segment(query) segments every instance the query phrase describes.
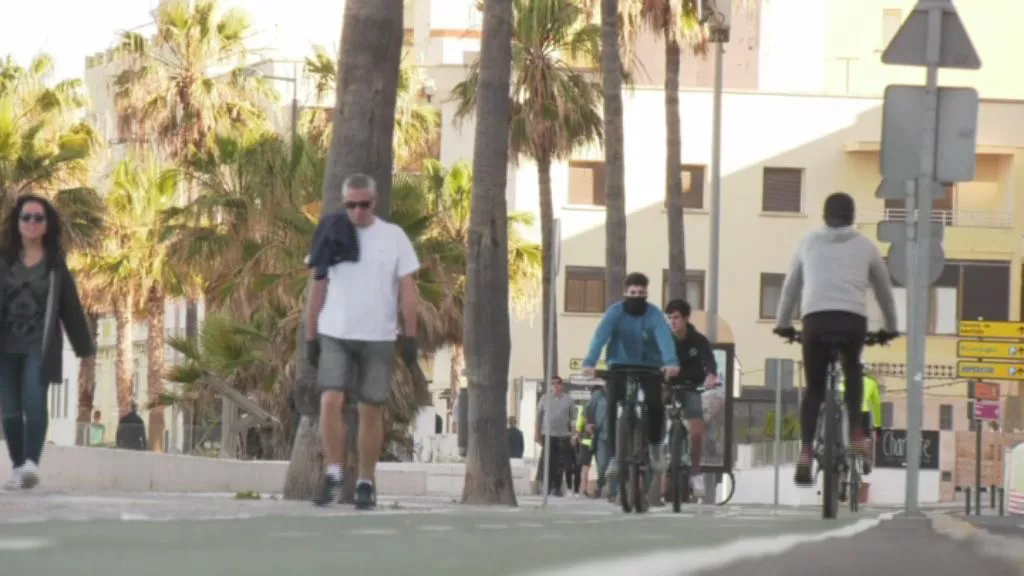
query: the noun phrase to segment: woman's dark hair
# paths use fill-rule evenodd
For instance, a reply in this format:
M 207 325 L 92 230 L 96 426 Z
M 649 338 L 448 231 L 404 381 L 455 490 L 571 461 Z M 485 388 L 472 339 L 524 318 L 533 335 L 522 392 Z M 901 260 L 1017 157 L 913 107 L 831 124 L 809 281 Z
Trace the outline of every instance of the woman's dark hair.
M 4 221 L 3 244 L 3 258 L 10 264 L 14 263 L 20 256 L 23 249 L 23 243 L 18 225 L 21 212 L 24 206 L 29 203 L 36 203 L 42 206 L 46 217 L 46 231 L 42 240 L 48 266 L 52 266 L 57 259 L 63 257 L 61 242 L 62 223 L 59 214 L 52 204 L 45 198 L 31 194 L 26 194 L 18 197 L 14 205 L 7 215 Z
M 667 316 L 677 312 L 683 317 L 686 318 L 690 316 L 692 311 L 689 303 L 682 299 L 674 299 L 667 303 L 664 311 Z

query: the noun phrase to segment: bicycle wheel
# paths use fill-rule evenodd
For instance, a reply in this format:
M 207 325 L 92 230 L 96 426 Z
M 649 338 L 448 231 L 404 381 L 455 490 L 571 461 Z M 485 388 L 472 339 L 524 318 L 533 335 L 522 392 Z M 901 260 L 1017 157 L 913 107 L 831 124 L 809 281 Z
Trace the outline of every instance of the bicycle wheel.
M 618 419 L 616 438 L 616 454 L 618 494 L 621 508 L 627 514 L 632 512 L 631 493 L 631 479 L 629 475 L 632 468 L 631 463 L 633 452 L 632 440 L 633 434 L 633 420 L 627 405 Z
M 630 467 L 630 480 L 631 496 L 634 512 L 638 514 L 646 512 L 648 508 L 648 503 L 646 497 L 646 473 L 649 468 L 648 463 L 648 451 L 647 438 L 646 415 L 634 421 L 632 445 L 633 458 Z
M 856 459 L 853 459 L 849 474 L 848 494 L 850 511 L 856 513 L 859 508 L 861 481 L 860 474 L 858 469 L 859 463 Z
M 823 456 L 820 465 L 823 473 L 822 502 L 823 518 L 832 519 L 836 517 L 838 505 L 839 479 L 837 460 L 839 448 L 838 443 L 839 425 L 838 406 L 835 400 L 835 390 L 830 388 L 827 392 L 825 400 L 823 445 L 822 452 Z
M 673 421 L 670 431 L 670 467 L 669 490 L 674 513 L 680 512 L 682 503 L 690 501 L 690 489 L 689 466 L 683 461 L 685 452 L 685 443 L 688 439 L 685 427 L 679 421 Z
M 723 488 L 723 496 L 720 500 L 716 498 L 715 505 L 723 506 L 729 503 L 734 495 L 736 486 L 735 477 L 731 471 L 727 471 L 722 473 L 721 483 L 720 483 Z

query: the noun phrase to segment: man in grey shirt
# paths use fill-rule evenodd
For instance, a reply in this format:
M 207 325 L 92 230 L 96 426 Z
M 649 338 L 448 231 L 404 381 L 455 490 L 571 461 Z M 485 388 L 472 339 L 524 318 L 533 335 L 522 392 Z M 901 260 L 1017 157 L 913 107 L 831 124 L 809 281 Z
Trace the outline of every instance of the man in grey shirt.
M 846 386 L 845 395 L 853 449 L 864 458 L 868 458 L 866 436 L 860 416 L 863 388 L 860 357 L 867 332 L 867 290 L 871 286 L 884 316 L 885 327 L 880 340 L 884 342 L 896 336 L 898 319 L 890 276 L 877 245 L 855 229 L 855 203 L 849 195 L 838 191 L 828 197 L 824 205 L 825 226 L 806 235 L 798 247 L 789 273 L 784 283 L 779 305 L 775 333 L 791 339 L 795 333 L 791 323 L 798 301 L 802 312 L 802 351 L 807 387 L 801 408 L 802 448 L 796 467 L 795 484 L 809 487 L 815 482 L 811 473 L 813 442 L 820 407 L 825 398 L 827 374 L 833 345 L 826 338 L 842 338 L 841 354 Z
M 566 392 L 566 386 L 560 377 L 556 376 L 551 379 L 554 393 L 549 399 L 547 393 L 540 401 L 537 412 L 538 416 L 535 431 L 535 440 L 543 446 L 545 436 L 550 436 L 550 444 L 551 454 L 548 467 L 548 493 L 557 496 L 562 496 L 562 482 L 564 474 L 564 463 L 570 449 L 570 439 L 572 434 L 573 410 L 574 403 L 572 399 Z M 550 419 L 545 413 L 550 408 Z

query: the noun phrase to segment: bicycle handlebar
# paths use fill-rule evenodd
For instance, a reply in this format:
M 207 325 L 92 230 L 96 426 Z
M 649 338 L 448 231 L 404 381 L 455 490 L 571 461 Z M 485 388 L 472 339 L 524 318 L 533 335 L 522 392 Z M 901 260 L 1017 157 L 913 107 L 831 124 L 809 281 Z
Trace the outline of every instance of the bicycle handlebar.
M 902 335 L 896 333 L 890 332 L 883 330 L 866 333 L 864 340 L 865 346 L 884 345 Z M 779 335 L 788 343 L 803 342 L 803 332 L 794 330 L 790 335 Z
M 662 368 L 658 367 L 611 367 L 604 370 L 595 370 L 595 374 L 630 376 L 663 376 Z

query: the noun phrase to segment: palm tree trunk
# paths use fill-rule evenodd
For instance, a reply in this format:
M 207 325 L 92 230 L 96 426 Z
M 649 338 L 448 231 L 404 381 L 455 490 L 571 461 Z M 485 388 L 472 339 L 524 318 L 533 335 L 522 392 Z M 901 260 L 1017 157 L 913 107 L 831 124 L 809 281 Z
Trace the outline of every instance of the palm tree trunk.
M 323 215 L 341 210 L 341 189 L 346 177 L 356 172 L 372 175 L 377 183 L 378 215 L 385 217 L 389 214 L 393 163 L 393 137 L 403 39 L 403 0 L 347 0 L 345 7 L 330 151 L 323 186 Z M 292 453 L 284 490 L 285 497 L 291 499 L 311 499 L 322 472 L 322 441 L 319 431 L 319 402 L 296 402 L 302 417 Z M 296 390 L 299 397 L 316 397 L 315 372 L 304 355 L 304 314 L 298 337 Z M 358 456 L 353 447 L 357 445 L 358 416 L 354 409 L 345 416 L 348 427 L 349 449 L 344 468 L 355 471 L 358 466 Z M 346 474 L 343 499 L 350 501 L 358 474 Z
M 156 452 L 164 452 L 165 448 L 164 444 L 165 414 L 163 404 L 152 405 L 154 401 L 158 401 L 165 392 L 164 374 L 165 366 L 165 305 L 166 299 L 163 293 L 155 289 L 151 294 L 147 304 L 148 327 L 147 348 L 148 357 L 147 370 L 148 398 L 150 403 L 149 414 L 149 436 L 151 449 Z
M 80 360 L 78 380 L 78 400 L 77 429 L 78 443 L 83 445 L 88 443 L 88 426 L 91 421 L 91 414 L 93 410 L 96 379 L 96 359 L 94 355 Z M 98 334 L 99 316 L 93 313 L 88 313 L 87 318 L 94 343 L 98 343 Z
M 556 375 L 559 369 L 558 358 L 557 313 L 552 323 L 552 281 L 556 272 L 554 266 L 555 242 L 560 242 L 560 238 L 554 238 L 554 224 L 551 173 L 551 155 L 540 154 L 537 160 L 541 222 L 543 270 L 542 275 L 542 294 L 543 372 L 545 378 Z M 548 375 L 548 365 L 553 366 L 553 373 Z M 552 324 L 554 328 L 549 335 L 549 328 Z M 549 345 L 552 339 L 555 346 Z M 552 357 L 549 363 L 549 353 Z
M 619 46 L 619 0 L 602 0 L 601 52 L 604 113 L 605 161 L 606 242 L 605 259 L 606 304 L 620 300 L 627 267 L 627 228 L 624 191 L 624 149 L 622 89 L 622 65 Z
M 117 346 L 116 355 L 116 391 L 119 413 L 121 417 L 129 412 L 135 399 L 133 392 L 134 382 L 133 337 L 133 312 L 131 306 L 133 298 L 130 293 L 115 304 L 115 313 Z
M 517 505 L 511 471 L 506 429 L 510 334 L 508 270 L 508 226 L 506 197 L 510 108 L 509 101 L 511 66 L 512 0 L 486 0 L 484 11 L 474 150 L 474 180 L 467 273 L 466 311 L 463 340 L 467 346 L 469 432 L 463 502 L 469 504 L 488 504 Z M 551 217 L 550 167 L 548 162 L 547 187 L 548 225 Z M 541 193 L 543 211 L 545 190 L 542 184 Z
M 668 297 L 673 299 L 686 297 L 685 277 L 686 272 L 682 170 L 681 165 L 681 124 L 679 104 L 680 47 L 674 33 L 666 32 L 666 47 L 665 106 L 666 128 L 666 202 L 669 255 L 669 278 Z

